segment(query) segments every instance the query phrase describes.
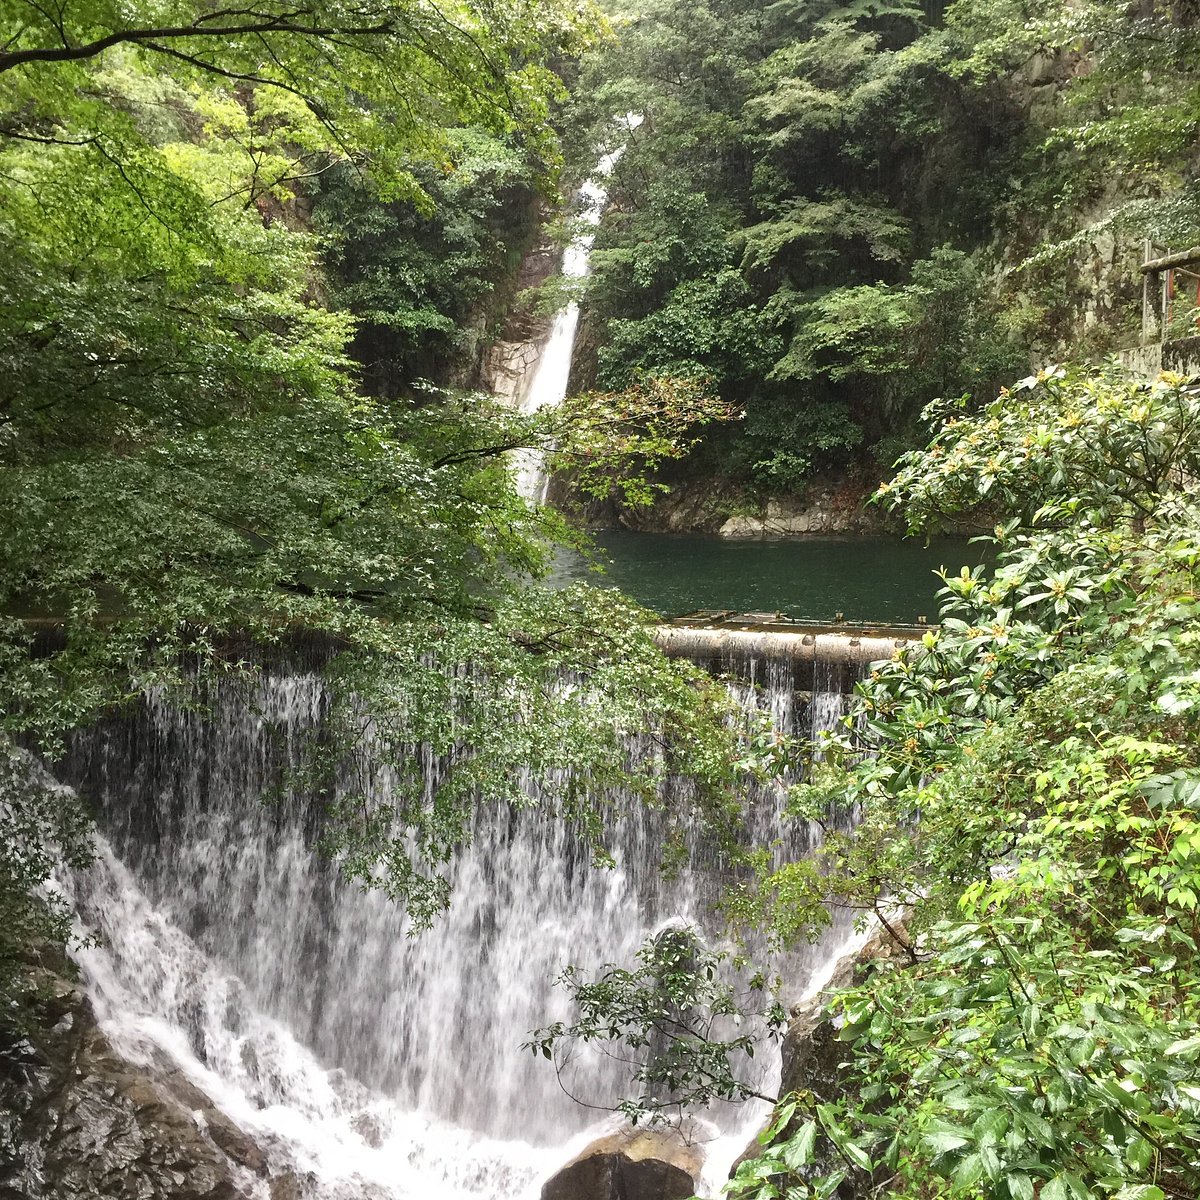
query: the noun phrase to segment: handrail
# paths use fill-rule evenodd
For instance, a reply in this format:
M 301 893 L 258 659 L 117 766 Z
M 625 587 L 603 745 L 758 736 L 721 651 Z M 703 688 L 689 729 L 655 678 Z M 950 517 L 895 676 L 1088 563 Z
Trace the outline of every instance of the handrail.
M 1200 246 L 1195 246 L 1189 249 L 1172 253 L 1159 258 L 1144 262 L 1140 269 L 1141 273 L 1157 273 L 1171 268 L 1200 262 Z

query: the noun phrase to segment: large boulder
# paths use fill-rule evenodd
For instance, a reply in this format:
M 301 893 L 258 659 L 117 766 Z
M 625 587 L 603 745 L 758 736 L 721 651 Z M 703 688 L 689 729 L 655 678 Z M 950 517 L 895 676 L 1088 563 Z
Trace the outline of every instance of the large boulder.
M 695 1193 L 703 1157 L 696 1146 L 687 1142 L 675 1130 L 628 1127 L 593 1142 L 549 1180 L 542 1189 L 541 1200 L 686 1200 Z
M 61 962 L 32 972 L 40 993 L 21 1029 L 0 1029 L 0 1200 L 210 1200 L 248 1200 L 254 1181 L 267 1175 L 267 1154 L 167 1060 L 135 1065 L 120 1055 L 99 1027 L 88 1001 Z

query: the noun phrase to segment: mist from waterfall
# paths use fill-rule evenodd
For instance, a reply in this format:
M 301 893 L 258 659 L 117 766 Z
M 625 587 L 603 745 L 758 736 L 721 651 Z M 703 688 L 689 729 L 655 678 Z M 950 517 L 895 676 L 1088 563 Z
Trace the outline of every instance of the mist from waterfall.
M 318 732 L 330 699 L 317 662 L 308 669 L 266 669 L 251 697 L 225 684 L 205 713 L 179 711 L 152 694 L 135 713 L 79 737 L 65 773 L 100 801 L 101 854 L 95 867 L 71 883 L 83 925 L 100 933 L 100 944 L 80 952 L 81 965 L 104 1030 L 133 1058 L 167 1053 L 236 1120 L 276 1154 L 319 1179 L 322 1200 L 350 1200 L 369 1182 L 379 1198 L 535 1197 L 544 1177 L 569 1159 L 572 1146 L 594 1133 L 597 1113 L 570 1100 L 549 1064 L 519 1049 L 529 1029 L 569 1015 L 566 995 L 552 983 L 565 964 L 629 963 L 646 935 L 667 922 L 690 922 L 719 938 L 708 912 L 716 888 L 702 844 L 676 880 L 661 877 L 662 817 L 634 804 L 608 830 L 616 867 L 599 871 L 567 825 L 535 807 L 520 812 L 484 806 L 454 871 L 450 911 L 430 932 L 411 938 L 403 910 L 378 893 L 348 885 L 313 847 L 322 822 L 317 800 L 293 791 L 266 805 L 261 800 Z M 779 728 L 809 734 L 815 714 L 841 713 L 841 701 L 808 695 L 778 662 L 743 662 L 743 681 L 731 684 L 747 705 L 771 712 Z M 604 1106 L 618 1097 L 627 1069 L 597 1053 L 575 1059 L 561 1082 L 581 1100 Z M 761 1116 L 750 1109 L 706 1113 L 727 1162 L 743 1147 Z M 782 790 L 762 788 L 749 806 L 748 835 L 769 841 L 781 830 Z M 849 931 L 843 927 L 787 967 L 797 993 Z M 784 852 L 801 854 L 817 833 L 800 826 Z

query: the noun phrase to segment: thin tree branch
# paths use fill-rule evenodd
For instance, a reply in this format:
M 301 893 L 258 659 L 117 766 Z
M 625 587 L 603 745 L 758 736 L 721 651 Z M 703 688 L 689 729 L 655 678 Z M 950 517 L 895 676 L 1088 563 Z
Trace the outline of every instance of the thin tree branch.
M 86 44 L 71 46 L 64 35 L 64 44 L 60 47 L 42 47 L 0 53 L 0 73 L 17 67 L 39 62 L 69 62 L 92 58 L 117 45 L 161 43 L 165 40 L 197 38 L 226 39 L 239 36 L 269 33 L 293 34 L 309 38 L 378 36 L 392 32 L 395 26 L 393 21 L 387 20 L 371 25 L 342 27 L 334 26 L 306 26 L 291 19 L 294 14 L 289 13 L 254 22 L 215 26 L 203 25 L 198 21 L 186 26 L 171 26 L 148 29 L 119 30 Z M 211 20 L 235 14 L 242 10 L 227 10 L 221 13 L 210 14 L 201 20 Z
M 527 441 L 519 440 L 501 444 L 454 452 L 435 460 L 431 465 L 432 469 L 437 470 L 448 466 L 461 464 L 479 458 L 496 457 L 502 454 L 521 449 L 538 449 L 539 447 L 529 445 Z
M 99 140 L 99 135 L 81 139 L 58 138 L 17 131 L 11 128 L 0 127 L 0 137 L 5 137 L 45 145 L 84 146 L 94 144 Z

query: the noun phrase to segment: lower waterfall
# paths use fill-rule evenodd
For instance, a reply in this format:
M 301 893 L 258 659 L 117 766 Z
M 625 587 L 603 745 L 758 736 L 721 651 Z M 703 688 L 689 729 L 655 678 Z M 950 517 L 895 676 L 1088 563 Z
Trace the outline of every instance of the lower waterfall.
M 404 912 L 381 894 L 346 885 L 313 846 L 320 826 L 316 803 L 297 793 L 267 804 L 260 800 L 320 725 L 329 697 L 318 666 L 265 669 L 249 697 L 231 688 L 217 695 L 207 714 L 179 710 L 151 695 L 136 712 L 79 736 L 62 773 L 97 802 L 101 837 L 96 865 L 64 885 L 94 941 L 76 954 L 103 1030 L 133 1060 L 166 1054 L 276 1158 L 311 1176 L 322 1200 L 537 1196 L 541 1182 L 595 1132 L 598 1113 L 569 1099 L 549 1064 L 519 1049 L 530 1029 L 569 1016 L 566 996 L 553 982 L 564 965 L 628 964 L 646 935 L 671 920 L 706 926 L 715 883 L 701 853 L 670 882 L 660 875 L 660 817 L 635 807 L 609 830 L 616 867 L 599 871 L 566 824 L 540 812 L 480 809 L 470 843 L 455 864 L 450 909 L 431 931 L 409 938 Z M 776 727 L 807 734 L 831 726 L 843 710 L 842 691 L 818 691 L 819 668 L 806 692 L 775 660 L 747 658 L 730 685 L 746 704 L 771 710 Z M 709 1155 L 712 1190 L 763 1115 L 747 1108 L 702 1114 L 698 1136 L 722 1140 Z M 589 1104 L 610 1105 L 624 1079 L 620 1065 L 592 1053 L 574 1060 L 562 1086 Z M 795 1000 L 852 934 L 845 924 L 786 964 Z M 753 833 L 778 831 L 782 795 L 761 787 L 751 806 Z M 786 852 L 802 853 L 816 833 L 800 829 Z

